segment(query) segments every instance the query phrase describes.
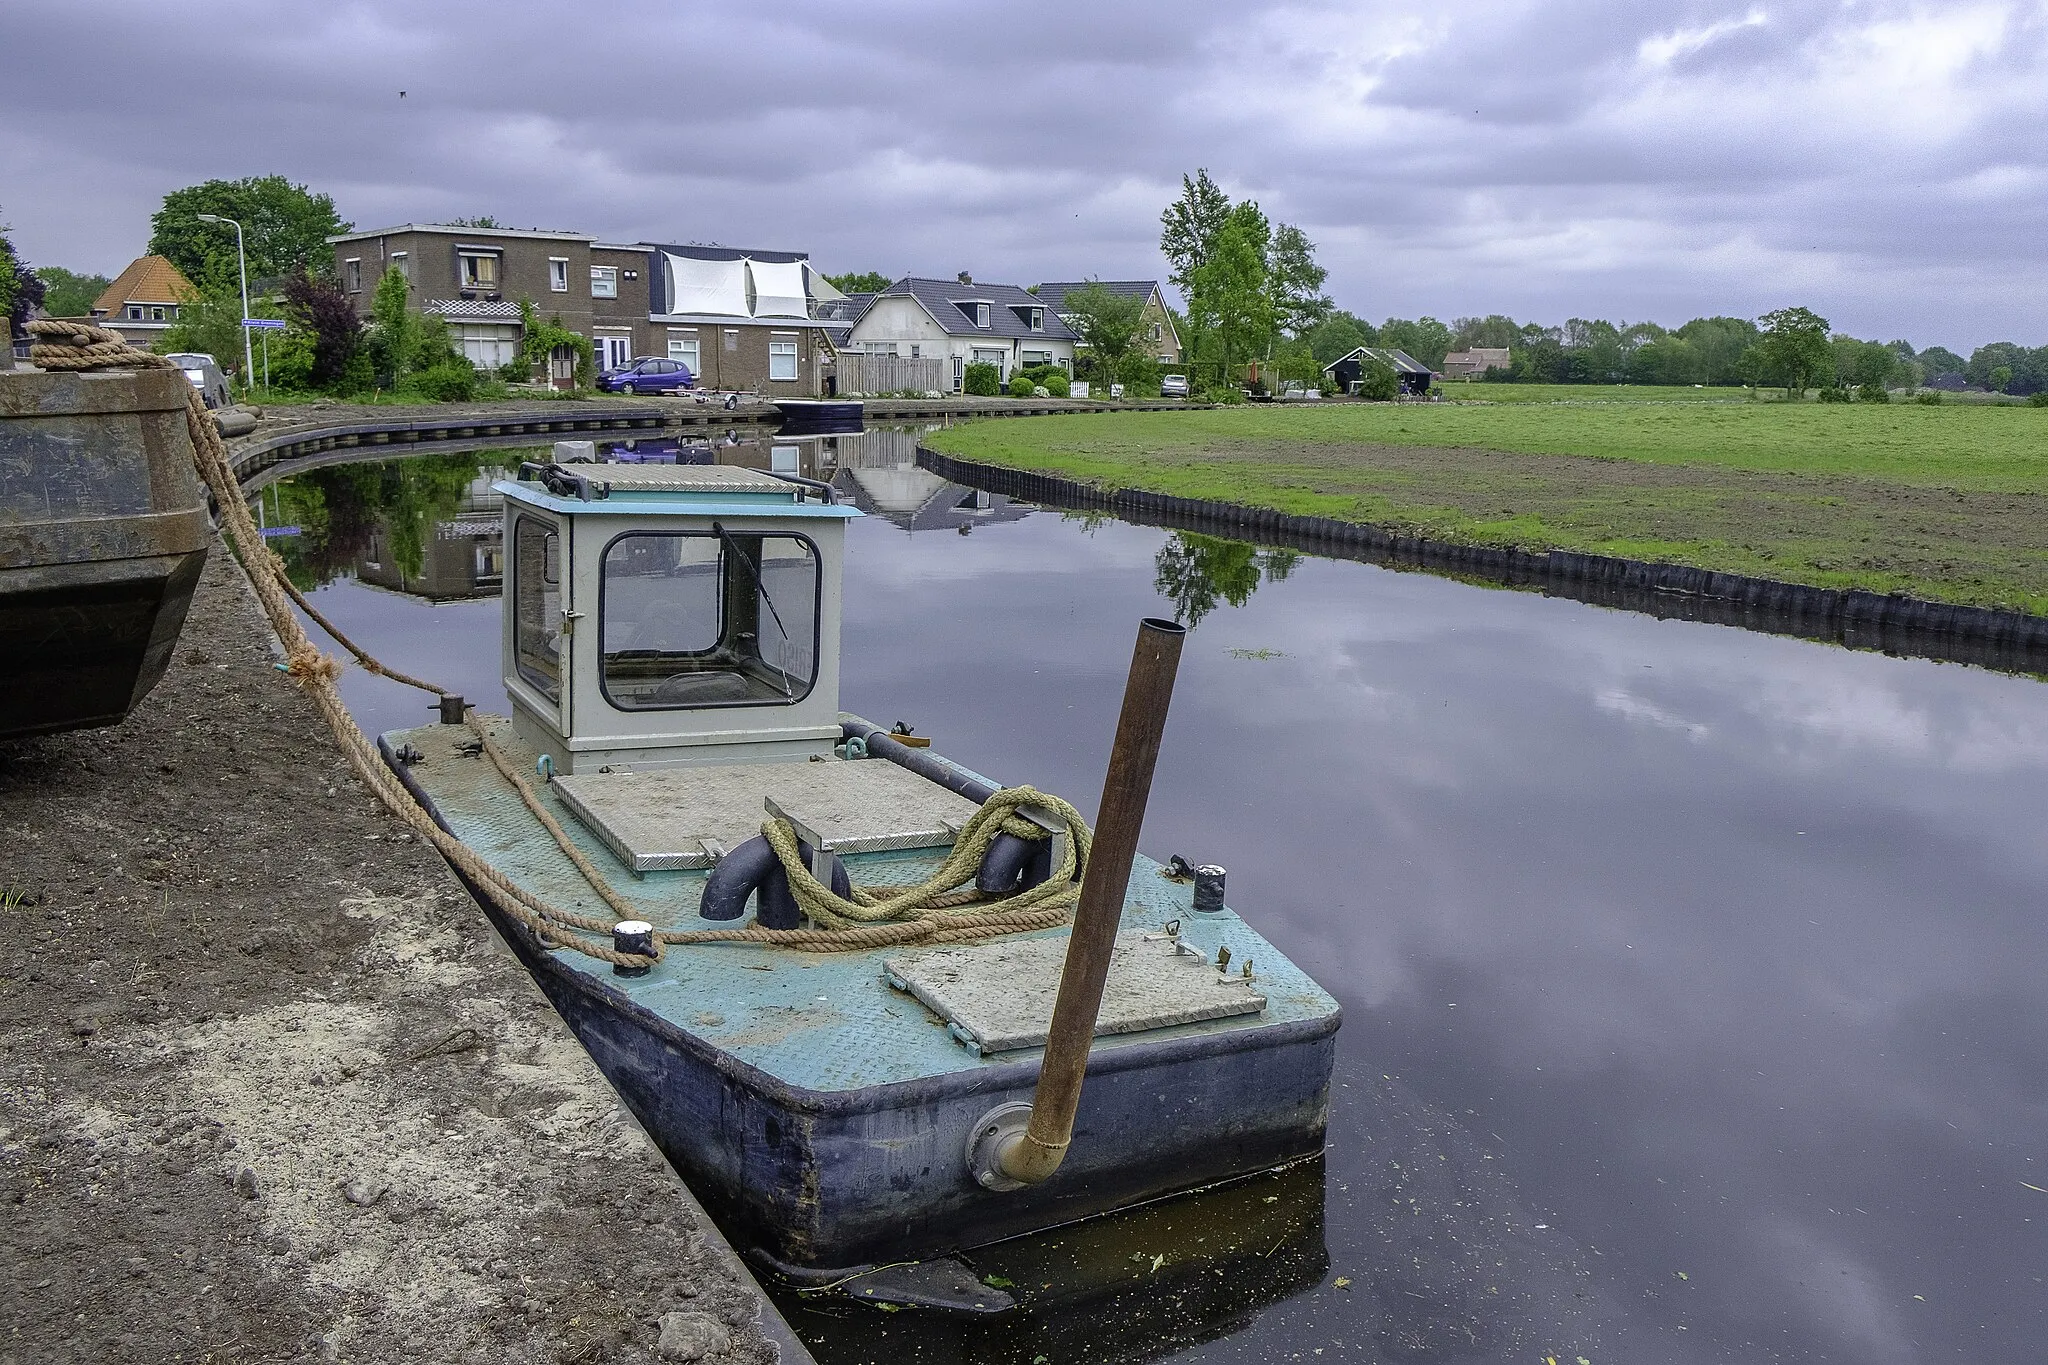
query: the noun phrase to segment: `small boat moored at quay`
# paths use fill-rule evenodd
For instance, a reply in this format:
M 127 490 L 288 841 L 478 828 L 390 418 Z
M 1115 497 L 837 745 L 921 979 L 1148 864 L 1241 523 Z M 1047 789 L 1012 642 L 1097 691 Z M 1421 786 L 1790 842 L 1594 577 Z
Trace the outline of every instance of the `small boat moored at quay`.
M 999 784 L 839 710 L 840 603 L 847 520 L 862 514 L 815 481 L 734 465 L 548 463 L 503 482 L 507 555 L 501 657 L 513 714 L 417 727 L 382 736 L 385 759 L 439 824 L 552 919 L 512 913 L 479 897 L 639 1119 L 754 1263 L 790 1285 L 830 1285 L 890 1268 L 899 1298 L 996 1312 L 1010 1297 L 980 1284 L 948 1297 L 955 1253 L 1285 1166 L 1321 1152 L 1339 1010 L 1332 997 L 1223 902 L 1222 869 L 1164 869 L 1134 847 L 1183 635 L 1173 622 L 1143 623 L 1096 829 L 1059 797 Z

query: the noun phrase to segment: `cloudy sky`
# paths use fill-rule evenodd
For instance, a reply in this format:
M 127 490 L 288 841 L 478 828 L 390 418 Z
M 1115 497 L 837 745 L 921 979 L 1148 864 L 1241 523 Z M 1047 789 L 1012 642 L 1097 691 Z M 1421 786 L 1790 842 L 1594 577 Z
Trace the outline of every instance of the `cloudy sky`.
M 513 225 L 808 250 L 822 268 L 1007 279 L 1162 276 L 1157 215 L 1195 166 L 1315 240 L 1337 302 L 1366 317 L 1506 313 L 1553 323 L 1572 315 L 1665 321 L 1805 303 L 1853 334 L 1968 349 L 1989 339 L 2048 343 L 2048 0 L 1913 4 L 1882 0 L 1489 0 L 1481 4 L 1035 4 L 674 0 L 598 3 L 11 0 L 0 11 L 0 217 L 29 261 L 113 273 L 140 251 L 165 191 L 212 177 L 281 173 L 327 192 L 358 227 L 489 213 Z

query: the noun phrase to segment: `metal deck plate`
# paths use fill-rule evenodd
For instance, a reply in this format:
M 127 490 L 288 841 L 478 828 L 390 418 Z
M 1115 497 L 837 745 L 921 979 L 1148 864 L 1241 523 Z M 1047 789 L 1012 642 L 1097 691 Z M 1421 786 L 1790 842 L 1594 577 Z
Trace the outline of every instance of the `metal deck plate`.
M 595 466 L 570 466 L 572 472 L 587 475 L 593 482 L 607 484 L 619 491 L 648 491 L 704 493 L 767 493 L 794 494 L 796 486 L 762 471 L 740 466 L 705 465 L 603 464 Z
M 1066 937 L 999 941 L 888 958 L 883 965 L 892 985 L 908 991 L 945 1020 L 955 1037 L 980 1054 L 1045 1045 L 1067 947 Z M 1267 999 L 1249 981 L 1218 972 L 1204 954 L 1179 953 L 1160 936 L 1121 934 L 1114 949 L 1095 1035 L 1130 1033 L 1263 1011 Z
M 973 802 L 890 762 L 873 759 L 716 766 L 559 776 L 551 784 L 568 808 L 634 872 L 706 868 L 717 860 L 707 841 L 726 851 L 759 833 L 769 799 L 801 826 L 822 834 L 830 851 L 843 854 L 952 846 L 960 828 L 979 810 Z

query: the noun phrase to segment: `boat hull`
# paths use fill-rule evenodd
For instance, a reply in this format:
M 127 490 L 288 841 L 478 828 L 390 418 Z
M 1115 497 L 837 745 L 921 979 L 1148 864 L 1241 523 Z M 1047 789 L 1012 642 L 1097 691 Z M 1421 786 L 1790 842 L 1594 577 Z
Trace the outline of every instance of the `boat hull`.
M 186 379 L 173 369 L 75 374 L 30 372 L 0 375 L 0 739 L 119 723 L 161 677 L 173 653 L 210 541 L 210 519 L 196 474 L 186 417 Z

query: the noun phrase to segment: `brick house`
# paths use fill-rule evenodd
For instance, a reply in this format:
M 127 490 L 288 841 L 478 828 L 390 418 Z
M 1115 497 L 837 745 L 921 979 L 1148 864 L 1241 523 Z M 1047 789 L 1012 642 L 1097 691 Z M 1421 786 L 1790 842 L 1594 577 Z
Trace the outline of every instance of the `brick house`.
M 1063 312 L 1062 304 L 1066 294 L 1084 288 L 1090 283 L 1098 283 L 1109 292 L 1129 297 L 1139 297 L 1145 300 L 1143 319 L 1145 326 L 1142 343 L 1146 352 L 1163 367 L 1172 368 L 1181 365 L 1183 349 L 1171 312 L 1166 305 L 1157 281 L 1079 281 L 1041 283 L 1033 292 L 1057 312 Z
M 337 276 L 360 314 L 368 314 L 378 281 L 389 267 L 405 271 L 413 284 L 412 307 L 445 318 L 458 347 L 480 369 L 516 361 L 522 340 L 518 302 L 528 299 L 541 317 L 591 339 L 599 369 L 620 367 L 646 355 L 682 359 L 704 388 L 751 390 L 771 395 L 814 396 L 822 391 L 821 371 L 830 367 L 832 347 L 809 314 L 816 279 L 804 254 L 727 248 L 602 242 L 588 234 L 412 224 L 331 237 Z
M 915 358 L 947 359 L 951 390 L 961 389 L 967 364 L 993 363 L 1004 381 L 1017 369 L 1042 364 L 1072 365 L 1076 338 L 1051 305 L 1018 286 L 978 284 L 964 271 L 953 281 L 908 277 L 869 298 L 843 344 L 847 349 Z
M 1510 368 L 1510 348 L 1490 348 L 1474 347 L 1466 350 L 1448 353 L 1443 360 L 1442 374 L 1447 378 L 1471 378 L 1483 376 L 1487 370 L 1495 368 L 1506 370 Z
M 182 305 L 198 294 L 196 287 L 167 259 L 156 254 L 137 258 L 112 281 L 90 308 L 89 321 L 114 331 L 132 344 L 145 349 L 151 346 L 178 320 Z

